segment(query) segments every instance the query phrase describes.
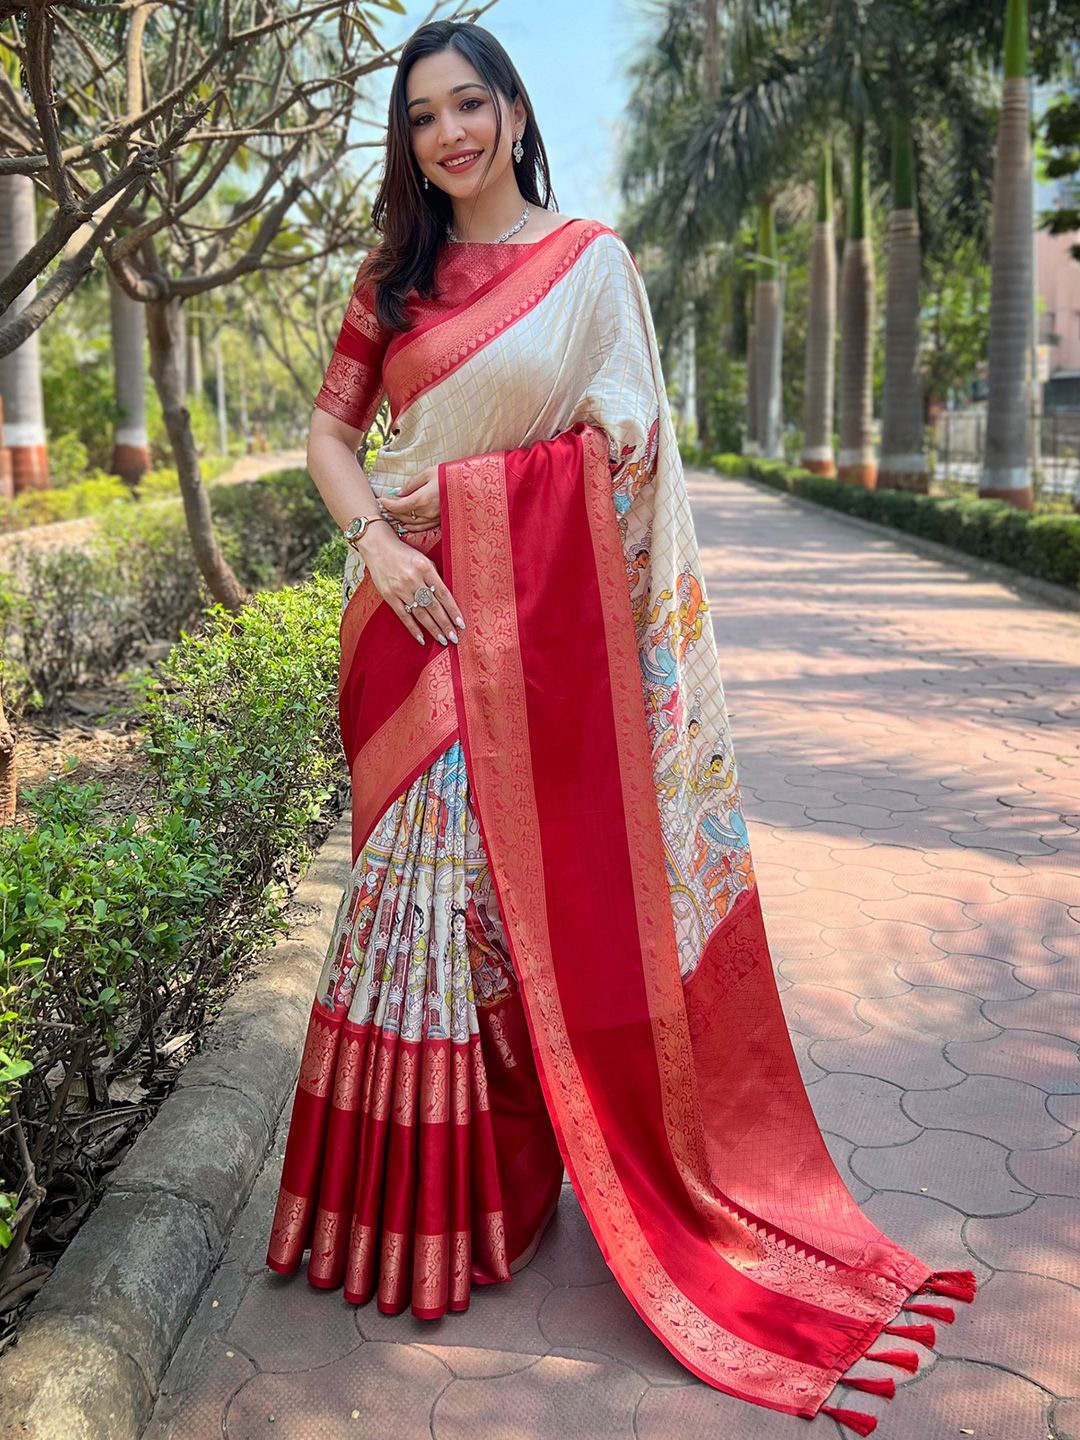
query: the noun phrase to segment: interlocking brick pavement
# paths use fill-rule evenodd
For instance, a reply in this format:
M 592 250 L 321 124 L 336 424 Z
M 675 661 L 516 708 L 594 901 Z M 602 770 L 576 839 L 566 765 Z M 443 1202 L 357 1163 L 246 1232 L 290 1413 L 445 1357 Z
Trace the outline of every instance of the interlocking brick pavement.
M 888 1404 L 857 1396 L 881 1416 L 880 1435 L 904 1440 L 1069 1440 L 1080 1436 L 1080 1062 L 1080 702 L 1080 620 L 745 483 L 694 473 L 690 480 L 767 924 L 792 1035 L 831 1150 L 874 1221 L 942 1268 L 973 1268 L 982 1283 L 979 1300 L 938 1331 L 938 1349 Z M 285 1128 L 169 1372 L 147 1440 L 387 1438 L 401 1440 L 663 1440 L 707 1434 L 721 1440 L 781 1440 L 810 1433 L 803 1422 L 740 1404 L 688 1376 L 644 1326 L 614 1284 L 569 1188 L 532 1265 L 504 1286 L 476 1290 L 469 1312 L 431 1323 L 381 1315 L 262 1269 Z M 848 1436 L 822 1417 L 812 1433 Z

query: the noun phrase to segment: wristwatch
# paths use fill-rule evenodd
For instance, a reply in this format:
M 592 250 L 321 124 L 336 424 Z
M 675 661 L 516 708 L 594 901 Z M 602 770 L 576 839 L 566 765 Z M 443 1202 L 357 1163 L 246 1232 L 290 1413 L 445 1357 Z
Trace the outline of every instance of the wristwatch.
M 389 518 L 381 515 L 377 516 L 364 515 L 353 518 L 343 530 L 342 533 L 346 541 L 351 544 L 355 541 L 363 538 L 370 524 L 380 520 L 384 520 L 390 523 Z

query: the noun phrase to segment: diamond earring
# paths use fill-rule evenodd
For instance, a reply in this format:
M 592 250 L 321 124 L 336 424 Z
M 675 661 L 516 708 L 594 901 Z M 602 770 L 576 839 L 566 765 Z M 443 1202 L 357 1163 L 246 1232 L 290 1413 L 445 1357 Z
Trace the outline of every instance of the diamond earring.
M 425 190 L 429 189 L 429 180 L 426 174 L 423 178 L 423 186 Z
M 519 135 L 515 140 L 512 153 L 515 161 L 520 163 L 524 155 L 524 151 L 521 138 Z

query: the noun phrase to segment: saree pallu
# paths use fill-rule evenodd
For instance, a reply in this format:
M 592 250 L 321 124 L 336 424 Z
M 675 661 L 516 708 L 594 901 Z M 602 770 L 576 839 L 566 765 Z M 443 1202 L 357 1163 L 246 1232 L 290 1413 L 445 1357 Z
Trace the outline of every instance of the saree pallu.
M 709 607 L 644 284 L 621 239 L 596 222 L 572 221 L 516 257 L 456 306 L 419 317 L 416 329 L 390 342 L 381 363 L 395 429 L 371 482 L 376 492 L 438 460 L 441 528 L 411 539 L 431 556 L 467 621 L 458 647 L 418 646 L 350 558 L 342 632 L 341 724 L 353 782 L 353 853 L 361 855 L 379 815 L 449 747 L 459 746 L 489 882 L 543 1105 L 578 1200 L 613 1274 L 641 1317 L 687 1368 L 711 1385 L 752 1402 L 810 1418 L 821 1411 L 866 1434 L 874 1417 L 826 1402 L 837 1384 L 888 1396 L 894 1382 L 845 1376 L 883 1333 L 933 1343 L 930 1324 L 893 1325 L 902 1310 L 948 1321 L 950 1309 L 911 1298 L 926 1293 L 972 1298 L 969 1272 L 936 1272 L 875 1228 L 852 1200 L 825 1147 L 798 1070 L 776 989 L 746 831 Z M 355 1086 L 341 1048 L 330 1063 L 311 1036 L 305 1054 L 323 1089 Z M 509 1185 L 523 1241 L 548 1199 Z M 370 1223 L 343 1190 L 330 1190 L 342 1226 Z M 324 1147 L 327 1164 L 354 1166 L 344 1138 Z M 915 1351 L 891 1349 L 868 1357 L 914 1369 Z M 383 1106 L 377 1091 L 360 1113 Z

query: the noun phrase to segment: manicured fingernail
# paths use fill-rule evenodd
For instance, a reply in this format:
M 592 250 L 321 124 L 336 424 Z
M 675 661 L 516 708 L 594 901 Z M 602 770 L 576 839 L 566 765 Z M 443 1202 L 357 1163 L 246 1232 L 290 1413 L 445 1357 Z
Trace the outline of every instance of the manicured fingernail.
M 437 638 L 441 644 L 445 647 L 448 643 L 447 639 L 444 635 L 440 634 Z
M 452 642 L 456 644 L 458 643 L 458 637 L 455 631 L 452 628 L 449 632 L 449 637 Z
M 465 628 L 465 623 L 461 616 L 456 616 L 455 619 L 457 625 L 463 629 Z
M 415 637 L 422 646 L 424 642 L 423 634 L 419 634 Z

